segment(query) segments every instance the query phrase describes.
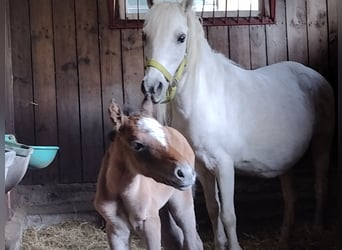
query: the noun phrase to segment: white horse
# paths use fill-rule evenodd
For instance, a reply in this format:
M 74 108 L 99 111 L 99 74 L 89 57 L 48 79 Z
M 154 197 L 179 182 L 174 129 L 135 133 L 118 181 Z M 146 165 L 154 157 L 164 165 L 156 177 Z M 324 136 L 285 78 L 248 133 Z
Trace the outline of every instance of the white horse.
M 216 249 L 224 249 L 227 243 L 231 249 L 240 249 L 236 233 L 236 220 L 234 208 L 234 171 L 267 178 L 280 176 L 284 199 L 284 218 L 281 236 L 282 243 L 286 244 L 294 221 L 294 192 L 292 185 L 291 168 L 298 162 L 311 143 L 312 156 L 316 171 L 316 206 L 315 221 L 317 225 L 321 222 L 324 199 L 327 187 L 327 173 L 329 162 L 329 156 L 334 126 L 334 99 L 333 92 L 328 82 L 318 73 L 307 67 L 295 62 L 283 62 L 253 70 L 245 70 L 212 49 L 205 38 L 202 26 L 192 9 L 192 0 L 183 0 L 183 3 L 157 3 L 152 6 L 145 20 L 143 30 L 145 42 L 146 73 L 142 83 L 142 91 L 151 94 L 154 103 L 170 102 L 171 125 L 183 133 L 190 142 L 196 154 L 196 170 L 204 191 L 207 207 L 213 228 Z M 159 105 L 159 119 L 165 119 L 166 105 Z

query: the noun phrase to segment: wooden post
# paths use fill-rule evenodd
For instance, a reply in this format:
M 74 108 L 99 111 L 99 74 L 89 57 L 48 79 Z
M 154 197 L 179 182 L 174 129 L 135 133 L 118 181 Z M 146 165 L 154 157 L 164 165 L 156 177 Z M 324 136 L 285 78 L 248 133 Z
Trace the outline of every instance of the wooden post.
M 14 134 L 15 133 L 14 128 L 14 113 L 13 90 L 13 85 L 12 70 L 11 47 L 10 21 L 9 12 L 9 4 L 8 0 L 4 3 L 6 4 L 5 19 L 5 63 L 5 102 L 6 106 L 5 119 L 5 133 L 10 133 Z

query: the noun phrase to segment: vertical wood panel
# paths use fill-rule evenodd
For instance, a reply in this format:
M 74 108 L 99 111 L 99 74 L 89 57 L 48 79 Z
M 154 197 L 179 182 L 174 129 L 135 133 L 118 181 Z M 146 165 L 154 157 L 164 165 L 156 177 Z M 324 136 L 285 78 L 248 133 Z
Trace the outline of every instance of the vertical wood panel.
M 288 45 L 288 59 L 295 61 L 300 62 L 306 65 L 308 64 L 307 36 L 306 17 L 306 0 L 286 0 L 286 15 L 287 23 Z
M 88 182 L 97 180 L 97 169 L 100 164 L 103 153 L 103 132 L 102 115 L 101 92 L 99 57 L 97 10 L 97 1 L 91 0 L 76 0 L 75 3 L 76 12 L 77 42 L 78 63 L 80 96 L 81 128 L 82 151 L 83 165 L 83 181 Z
M 214 26 L 208 28 L 208 41 L 211 46 L 214 50 L 219 52 L 223 54 L 228 58 L 229 58 L 229 49 L 228 30 L 228 26 L 217 26 L 219 27 Z
M 55 87 L 53 41 L 52 19 L 51 2 L 43 0 L 30 0 L 31 31 L 32 57 L 34 94 L 35 110 L 35 121 L 36 143 L 38 145 L 58 145 L 57 136 L 56 98 Z M 56 157 L 56 161 L 47 168 L 36 172 L 35 176 L 36 178 L 35 182 L 56 182 L 58 179 L 58 157 Z
M 31 145 L 35 144 L 34 133 L 35 135 L 34 126 L 34 118 L 33 107 L 31 103 L 33 101 L 32 82 L 31 54 L 30 41 L 30 31 L 29 8 L 28 1 L 16 0 L 9 1 L 10 5 L 11 38 L 12 54 L 13 83 L 14 103 L 14 107 L 15 131 L 16 137 L 19 142 Z M 21 183 L 24 184 L 32 184 L 33 180 L 33 176 L 29 170 Z
M 267 54 L 267 60 L 268 64 L 272 64 L 278 62 L 287 60 L 287 42 L 286 19 L 285 4 L 285 0 L 276 0 L 276 24 L 266 25 L 266 32 Z
M 338 19 L 337 12 L 337 0 L 329 0 L 327 1 L 328 7 L 328 25 L 329 31 L 328 29 L 329 45 L 329 73 L 327 77 L 330 82 L 333 86 L 335 90 L 337 90 L 338 70 L 337 72 L 338 58 L 337 54 L 338 48 L 338 46 L 337 41 L 338 43 L 337 34 L 337 17 Z M 341 40 L 341 35 L 340 38 Z
M 55 45 L 56 80 L 58 120 L 58 129 L 60 152 L 60 181 L 63 183 L 68 183 L 76 181 L 80 181 L 82 174 L 81 148 L 79 110 L 78 78 L 77 73 L 76 43 L 75 30 L 75 12 L 73 0 L 53 0 L 54 33 Z
M 265 27 L 264 25 L 263 25 L 254 25 L 250 26 L 250 49 L 251 57 L 250 61 L 251 69 L 255 69 L 267 65 L 266 50 Z
M 230 52 L 230 58 L 234 61 L 241 65 L 243 67 L 247 69 L 250 69 L 250 54 L 249 33 L 249 27 L 247 26 L 232 26 L 229 28 Z
M 15 133 L 14 126 L 14 103 L 13 94 L 14 96 L 13 90 L 12 67 L 11 51 L 10 22 L 10 17 L 9 1 L 5 1 L 5 57 L 5 63 L 6 61 L 5 70 L 5 81 L 4 86 L 5 92 L 5 133 L 9 133 L 13 134 Z
M 136 109 L 140 107 L 142 101 L 143 95 L 140 89 L 140 85 L 143 78 L 144 71 L 143 62 L 143 47 L 141 34 L 141 30 L 137 29 L 129 29 L 127 30 L 122 30 L 122 56 L 123 60 L 122 65 L 123 69 L 124 89 L 124 99 L 125 103 L 131 106 Z
M 99 0 L 99 13 L 100 43 L 101 72 L 102 85 L 103 111 L 104 129 L 105 143 L 107 148 L 109 142 L 107 134 L 111 131 L 112 127 L 112 123 L 109 118 L 108 111 L 108 107 L 111 100 L 113 97 L 121 106 L 123 103 L 123 90 L 121 60 L 121 33 L 119 29 L 113 30 L 108 29 L 108 17 L 107 0 Z
M 326 1 L 318 0 L 311 0 L 307 2 L 307 11 L 308 33 L 308 40 L 309 66 L 318 71 L 322 74 L 326 76 L 328 71 L 328 63 L 322 63 L 322 61 L 328 62 L 328 36 L 327 21 L 328 23 Z

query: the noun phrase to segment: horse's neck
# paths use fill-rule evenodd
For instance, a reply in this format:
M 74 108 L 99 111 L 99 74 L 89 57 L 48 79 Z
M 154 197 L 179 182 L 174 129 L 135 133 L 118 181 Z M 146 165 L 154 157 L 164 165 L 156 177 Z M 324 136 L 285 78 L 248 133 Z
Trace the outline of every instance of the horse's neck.
M 202 41 L 197 41 L 196 44 L 198 45 L 190 50 L 187 68 L 186 72 L 184 76 L 181 80 L 179 84 L 178 92 L 173 106 L 173 110 L 175 109 L 180 110 L 183 115 L 186 116 L 191 113 L 193 108 L 199 108 L 198 107 L 193 107 L 194 101 L 195 99 L 197 103 L 201 101 L 205 102 L 209 100 L 197 99 L 201 93 L 201 91 L 204 91 L 209 88 L 207 84 L 211 84 L 212 89 L 216 84 L 209 81 L 208 79 L 213 79 L 215 72 L 213 71 L 217 70 L 213 64 L 220 66 L 220 60 L 222 60 L 222 56 L 214 52 L 209 45 L 207 41 L 204 38 Z

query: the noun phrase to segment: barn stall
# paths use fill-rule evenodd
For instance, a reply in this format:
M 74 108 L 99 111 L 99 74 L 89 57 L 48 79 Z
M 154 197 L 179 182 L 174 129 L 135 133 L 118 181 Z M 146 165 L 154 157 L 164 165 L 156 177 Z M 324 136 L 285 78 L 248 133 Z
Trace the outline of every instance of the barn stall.
M 21 238 L 21 233 L 28 227 L 54 224 L 73 219 L 102 224 L 101 220 L 94 210 L 92 202 L 101 159 L 109 143 L 108 132 L 112 129 L 106 109 L 112 98 L 123 104 L 136 108 L 140 105 L 142 98 L 140 83 L 144 74 L 144 49 L 140 23 L 117 21 L 115 5 L 118 1 L 96 0 L 12 0 L 7 2 L 8 58 L 11 62 L 7 69 L 8 80 L 6 84 L 7 97 L 6 134 L 14 134 L 19 142 L 28 145 L 59 145 L 59 151 L 53 163 L 44 169 L 28 169 L 20 184 L 7 193 L 9 222 L 6 230 L 14 227 L 19 233 L 14 241 Z M 272 3 L 274 10 L 271 17 L 264 22 L 258 21 L 248 22 L 248 18 L 231 18 L 226 23 L 207 19 L 203 22 L 207 38 L 212 47 L 246 68 L 252 69 L 286 60 L 297 61 L 314 68 L 329 80 L 337 95 L 337 1 L 307 0 L 277 0 L 263 3 Z M 242 233 L 256 232 L 256 224 L 265 224 L 275 230 L 280 229 L 282 212 L 282 200 L 279 181 L 236 176 L 235 194 L 238 229 Z M 314 208 L 313 175 L 309 160 L 304 158 L 296 170 L 298 194 L 297 216 L 302 223 L 311 220 Z M 334 146 L 330 175 L 330 188 L 327 217 L 329 227 L 336 217 L 337 170 L 336 146 Z M 210 235 L 208 217 L 206 213 L 203 196 L 199 187 L 195 201 L 199 228 Z

